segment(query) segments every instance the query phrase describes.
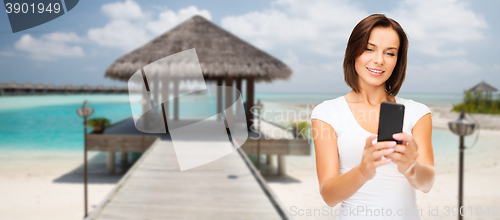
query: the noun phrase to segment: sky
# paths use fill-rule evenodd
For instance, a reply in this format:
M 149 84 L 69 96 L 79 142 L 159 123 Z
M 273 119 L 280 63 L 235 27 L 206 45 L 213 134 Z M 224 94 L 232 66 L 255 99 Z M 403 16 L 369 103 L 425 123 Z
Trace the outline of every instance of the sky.
M 403 27 L 409 38 L 408 65 L 406 78 L 400 93 L 461 93 L 482 81 L 500 89 L 500 24 L 500 1 L 490 0 L 479 1 L 465 0 L 373 0 L 369 1 L 331 0 L 298 0 L 210 1 L 185 0 L 181 1 L 141 0 L 101 0 L 97 1 L 81 1 L 73 10 L 54 20 L 36 27 L 16 33 L 12 33 L 6 11 L 0 12 L 0 82 L 37 83 L 60 85 L 110 85 L 125 86 L 126 83 L 103 77 L 110 64 L 120 57 L 137 48 L 195 15 L 203 16 L 219 26 L 286 63 L 293 71 L 291 79 L 256 84 L 256 93 L 347 93 L 351 89 L 345 84 L 342 67 L 346 44 L 351 31 L 359 21 L 371 14 L 381 13 L 396 20 Z

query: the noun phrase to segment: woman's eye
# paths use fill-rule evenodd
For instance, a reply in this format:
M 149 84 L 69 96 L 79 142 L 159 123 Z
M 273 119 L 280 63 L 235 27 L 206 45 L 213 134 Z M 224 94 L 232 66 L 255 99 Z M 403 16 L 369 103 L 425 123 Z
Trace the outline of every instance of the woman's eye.
M 393 53 L 386 53 L 390 56 L 395 56 L 395 54 Z
M 373 51 L 373 49 L 367 48 L 366 51 Z

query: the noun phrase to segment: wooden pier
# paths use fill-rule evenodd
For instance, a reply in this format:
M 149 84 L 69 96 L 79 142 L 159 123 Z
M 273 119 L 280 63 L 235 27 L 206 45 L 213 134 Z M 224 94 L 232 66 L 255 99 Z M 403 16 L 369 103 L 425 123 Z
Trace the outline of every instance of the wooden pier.
M 164 141 L 157 139 L 154 143 L 127 173 L 109 195 L 86 219 L 207 219 L 290 219 L 288 212 L 281 204 L 241 149 L 210 163 L 185 171 L 180 170 L 171 141 Z
M 284 135 L 279 138 L 266 134 L 263 129 L 248 132 L 249 137 L 245 143 L 228 155 L 198 167 L 181 171 L 169 134 L 158 135 L 151 146 L 147 145 L 146 135 L 139 133 L 131 120 L 126 120 L 114 127 L 106 130 L 103 135 L 89 137 L 85 148 L 91 150 L 103 150 L 108 152 L 108 167 L 111 172 L 114 165 L 114 152 L 119 151 L 124 155 L 131 150 L 147 150 L 137 163 L 130 169 L 117 186 L 103 202 L 87 219 L 289 219 L 288 210 L 284 210 L 246 155 L 245 150 L 255 155 L 258 148 L 260 154 L 271 155 L 278 155 L 280 175 L 285 175 L 285 155 L 310 155 L 309 140 L 286 138 L 287 130 L 277 129 Z M 143 94 L 143 108 L 142 115 L 154 106 L 149 103 L 162 103 L 160 97 L 170 97 L 169 91 L 173 91 L 173 115 L 169 111 L 169 101 L 164 108 L 162 120 L 170 119 L 166 128 L 182 128 L 189 123 L 189 119 L 179 120 L 179 86 L 182 81 L 203 77 L 204 83 L 217 83 L 217 112 L 232 116 L 234 99 L 243 94 L 242 85 L 246 82 L 246 105 L 237 104 L 246 116 L 246 126 L 251 129 L 254 122 L 252 111 L 256 106 L 254 102 L 254 83 L 264 81 L 269 82 L 279 79 L 288 79 L 292 72 L 287 65 L 226 31 L 200 16 L 194 16 L 145 45 L 118 59 L 106 70 L 106 77 L 127 82 L 140 70 L 142 74 L 141 91 L 149 91 Z M 211 145 L 229 145 L 228 140 L 213 140 L 217 135 L 202 137 L 193 134 L 182 139 L 187 146 L 193 142 Z M 196 62 L 200 64 L 199 76 L 193 70 L 193 64 L 185 59 L 175 59 L 171 62 L 161 63 L 156 62 L 171 55 L 195 52 Z M 208 125 L 201 130 L 215 131 L 214 126 Z M 229 128 L 228 139 L 233 137 Z M 159 79 L 160 73 L 169 73 L 164 75 Z M 223 98 L 223 89 L 225 94 L 225 102 Z
M 115 152 L 121 152 L 122 162 L 127 162 L 127 153 L 132 152 L 141 153 L 146 151 L 154 140 L 159 137 L 167 140 L 171 138 L 165 135 L 143 134 L 136 129 L 132 118 L 128 118 L 111 126 L 102 134 L 91 134 L 87 135 L 87 150 L 92 151 L 100 151 L 107 152 L 107 169 L 109 173 L 115 173 Z M 251 131 L 248 138 L 241 148 L 249 155 L 257 155 L 257 149 L 260 148 L 260 155 L 266 155 L 269 166 L 270 161 L 273 156 L 277 157 L 276 165 L 278 171 L 278 175 L 286 175 L 286 156 L 291 155 L 310 155 L 310 145 L 308 139 L 295 139 L 292 134 L 281 127 L 265 121 L 261 121 L 259 130 L 260 134 Z M 179 120 L 179 123 L 190 123 L 189 119 Z
M 248 158 L 246 154 L 256 154 L 258 146 L 262 155 L 278 155 L 278 168 L 280 176 L 286 174 L 285 155 L 310 155 L 310 147 L 307 139 L 295 139 L 283 129 L 269 123 L 262 121 L 259 129 L 262 133 L 249 132 L 249 137 L 242 147 L 223 157 L 212 162 L 181 172 L 177 159 L 172 141 L 168 134 L 153 135 L 140 133 L 135 128 L 133 120 L 129 118 L 118 123 L 107 129 L 104 134 L 90 134 L 87 138 L 87 150 L 108 152 L 108 172 L 114 172 L 115 152 L 122 152 L 123 156 L 130 152 L 144 152 L 140 159 L 127 172 L 114 189 L 86 219 L 229 219 L 290 219 L 288 212 L 269 188 L 259 172 Z M 185 119 L 178 123 L 190 123 Z M 126 155 L 121 162 L 126 162 Z M 254 138 L 260 135 L 260 139 Z

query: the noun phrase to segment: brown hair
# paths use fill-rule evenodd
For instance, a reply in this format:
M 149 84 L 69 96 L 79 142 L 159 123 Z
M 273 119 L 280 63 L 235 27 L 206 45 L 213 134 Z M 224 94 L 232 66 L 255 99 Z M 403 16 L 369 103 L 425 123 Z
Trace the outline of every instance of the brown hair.
M 355 59 L 365 51 L 372 29 L 376 27 L 390 27 L 396 31 L 399 37 L 400 45 L 399 44 L 397 62 L 393 72 L 389 79 L 385 83 L 385 89 L 388 94 L 396 96 L 399 91 L 405 78 L 407 62 L 408 39 L 402 27 L 396 21 L 381 14 L 374 14 L 365 18 L 358 23 L 353 30 L 349 38 L 347 46 L 343 65 L 344 71 L 345 81 L 349 87 L 350 87 L 357 93 L 359 92 L 358 75 L 355 69 Z

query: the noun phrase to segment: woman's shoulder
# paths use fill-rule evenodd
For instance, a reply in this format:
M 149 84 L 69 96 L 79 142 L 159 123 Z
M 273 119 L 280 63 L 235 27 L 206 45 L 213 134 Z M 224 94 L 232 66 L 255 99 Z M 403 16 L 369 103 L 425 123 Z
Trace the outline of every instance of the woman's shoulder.
M 328 123 L 329 124 L 335 129 L 337 130 L 339 121 L 338 118 L 340 114 L 343 109 L 341 105 L 345 102 L 344 96 L 340 96 L 335 98 L 326 100 L 315 106 L 311 114 L 311 120 L 316 118 Z
M 396 98 L 398 103 L 406 105 L 405 106 L 405 114 L 408 115 L 404 117 L 409 117 L 412 127 L 416 124 L 419 119 L 425 115 L 431 112 L 430 108 L 426 105 L 420 102 L 415 101 L 411 99 L 405 99 L 397 97 Z
M 415 101 L 412 99 L 407 99 L 395 96 L 395 98 L 398 104 L 399 103 L 405 105 L 406 108 L 418 109 L 421 108 L 428 108 L 428 106 L 420 102 L 416 101 Z
M 343 96 L 341 96 L 331 99 L 325 100 L 314 107 L 313 111 L 315 110 L 319 110 L 324 111 L 331 112 L 338 108 L 343 102 L 345 100 Z

